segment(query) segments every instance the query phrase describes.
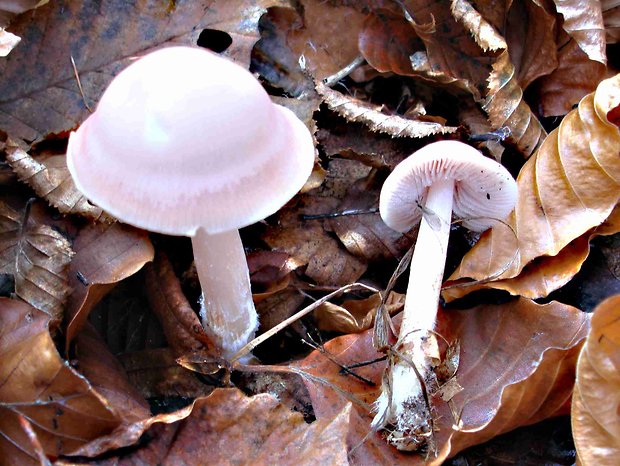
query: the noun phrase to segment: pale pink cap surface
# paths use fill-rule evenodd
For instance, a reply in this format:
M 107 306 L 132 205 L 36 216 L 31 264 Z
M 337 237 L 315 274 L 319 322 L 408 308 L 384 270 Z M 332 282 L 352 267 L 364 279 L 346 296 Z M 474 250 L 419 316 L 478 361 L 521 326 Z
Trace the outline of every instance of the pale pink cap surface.
M 291 111 L 273 103 L 258 81 L 244 68 L 203 49 L 186 47 L 170 47 L 150 53 L 129 66 L 114 79 L 101 98 L 96 111 L 70 136 L 66 162 L 78 189 L 93 202 L 126 223 L 160 233 L 192 236 L 200 226 L 212 234 L 248 226 L 274 213 L 299 191 L 311 173 L 314 161 L 313 139 L 308 129 Z
M 440 141 L 428 145 L 417 151 L 399 164 L 385 181 L 380 196 L 380 212 L 383 220 L 390 228 L 405 233 L 418 223 L 422 215 L 420 206 L 424 205 L 426 194 L 429 186 L 438 180 L 454 180 L 454 193 L 453 212 L 455 216 L 464 220 L 460 223 L 472 231 L 483 231 L 492 226 L 498 219 L 502 220 L 513 210 L 517 196 L 517 185 L 510 173 L 499 163 L 482 155 L 479 151 L 468 145 L 457 141 Z

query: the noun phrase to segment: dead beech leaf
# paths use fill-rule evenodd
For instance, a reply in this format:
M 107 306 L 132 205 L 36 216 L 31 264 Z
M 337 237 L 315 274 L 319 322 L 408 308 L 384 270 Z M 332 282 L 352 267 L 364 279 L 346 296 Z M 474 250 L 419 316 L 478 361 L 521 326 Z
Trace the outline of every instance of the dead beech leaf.
M 602 224 L 572 241 L 568 244 L 554 256 L 543 256 L 534 260 L 523 268 L 520 274 L 514 278 L 494 281 L 490 283 L 483 283 L 467 285 L 463 288 L 447 282 L 448 288 L 442 291 L 442 295 L 447 302 L 461 297 L 475 290 L 486 288 L 503 289 L 512 294 L 532 299 L 543 298 L 568 283 L 580 270 L 590 251 L 590 241 L 597 236 L 611 235 L 620 232 L 620 208 L 615 208 L 606 221 Z
M 602 0 L 601 5 L 604 24 L 606 35 L 606 42 L 609 44 L 614 44 L 620 42 L 620 6 L 616 0 Z
M 550 74 L 541 78 L 535 85 L 535 97 L 538 103 L 539 114 L 546 117 L 566 114 L 585 95 L 595 90 L 597 85 L 605 75 L 606 66 L 597 61 L 590 60 L 585 53 L 574 40 L 570 40 L 566 34 L 558 38 L 558 67 Z
M 596 92 L 582 99 L 578 108 L 567 115 L 560 126 L 550 134 L 536 154 L 523 167 L 518 178 L 518 197 L 515 209 L 507 219 L 514 231 L 502 225 L 488 231 L 464 258 L 449 280 L 456 280 L 464 277 L 482 280 L 492 277 L 499 279 L 513 278 L 520 274 L 524 267 L 538 257 L 556 255 L 572 241 L 590 229 L 600 224 L 610 215 L 620 196 L 620 158 L 617 151 L 620 146 L 620 129 L 607 120 L 607 113 L 620 105 L 620 74 L 601 83 Z
M 68 284 L 67 275 L 68 266 L 74 253 L 68 240 L 58 232 L 47 225 L 35 224 L 31 220 L 26 226 L 22 226 L 23 216 L 0 200 L 0 273 L 7 273 L 15 276 L 15 293 L 26 302 L 48 314 L 52 319 L 52 325 L 56 325 L 63 319 L 64 305 L 71 290 Z
M 455 19 L 460 22 L 469 30 L 477 44 L 481 47 L 483 51 L 496 51 L 506 49 L 507 45 L 504 39 L 495 29 L 479 12 L 474 9 L 470 3 L 465 0 L 451 0 L 451 4 L 450 9 Z
M 67 347 L 79 332 L 93 307 L 120 281 L 132 275 L 142 268 L 144 264 L 152 260 L 154 255 L 154 250 L 146 232 L 120 223 L 113 224 L 96 224 L 90 225 L 81 230 L 76 239 L 73 246 L 76 254 L 71 264 L 69 279 L 73 289 L 67 307 L 67 318 L 66 341 Z
M 451 399 L 462 422 L 461 430 L 453 430 L 455 420 L 446 403 L 435 400 L 438 456 L 425 460 L 423 456 L 399 453 L 376 433 L 370 433 L 370 416 L 361 405 L 352 415 L 347 447 L 358 446 L 351 454 L 351 464 L 368 464 L 439 465 L 447 458 L 466 448 L 523 425 L 531 424 L 560 413 L 571 395 L 577 355 L 589 328 L 589 316 L 574 308 L 556 302 L 542 306 L 525 299 L 519 299 L 503 305 L 483 305 L 464 311 L 440 311 L 437 331 L 449 341 L 461 341 L 461 354 L 457 377 L 464 390 Z M 356 373 L 373 382 L 374 387 L 342 373 L 339 367 L 316 351 L 303 360 L 290 365 L 294 368 L 310 374 L 316 379 L 305 378 L 317 418 L 332 417 L 350 400 L 342 394 L 347 392 L 368 405 L 377 398 L 385 362 L 354 369 Z M 381 355 L 372 346 L 372 330 L 361 334 L 338 337 L 325 344 L 325 349 L 339 364 L 348 365 L 373 360 Z
M 22 42 L 10 55 L 11 60 L 0 60 L 0 73 L 3 77 L 0 87 L 0 129 L 14 137 L 29 141 L 38 141 L 50 134 L 59 134 L 73 129 L 89 115 L 79 90 L 70 59 L 75 61 L 87 104 L 93 106 L 111 79 L 134 58 L 156 48 L 174 44 L 195 45 L 201 32 L 206 28 L 224 31 L 232 37 L 232 44 L 223 54 L 245 65 L 249 65 L 251 48 L 259 37 L 257 23 L 268 7 L 282 4 L 281 0 L 208 0 L 169 3 L 150 0 L 141 3 L 139 8 L 130 8 L 124 0 L 106 0 L 96 3 L 86 3 L 76 0 L 61 3 L 54 1 L 38 9 L 36 14 L 24 14 L 15 19 L 11 26 L 12 32 L 22 37 Z
M 149 421 L 133 427 L 134 442 L 139 438 L 134 432 L 148 432 L 151 441 L 132 448 L 131 452 L 104 460 L 95 460 L 90 464 L 105 465 L 118 464 L 119 459 L 135 464 L 198 465 L 211 464 L 224 465 L 245 464 L 250 459 L 253 464 L 292 464 L 305 465 L 324 464 L 347 465 L 345 440 L 351 407 L 346 406 L 330 419 L 319 420 L 311 424 L 306 424 L 301 414 L 290 411 L 272 395 L 264 394 L 248 397 L 236 389 L 217 389 L 207 397 L 196 400 L 192 406 L 182 410 L 184 417 L 175 422 L 155 423 Z M 88 456 L 93 456 L 89 448 L 85 448 L 77 454 Z M 105 450 L 99 448 L 95 454 L 100 454 Z
M 48 3 L 49 0 L 13 0 L 9 1 L 3 1 L 0 7 L 0 27 L 6 26 L 15 16 Z
M 78 191 L 68 171 L 64 155 L 53 155 L 35 159 L 30 156 L 27 152 L 17 146 L 8 143 L 6 153 L 6 159 L 21 181 L 26 183 L 34 190 L 36 194 L 63 213 L 70 214 L 78 214 L 90 219 L 111 222 L 115 220 L 98 207 L 90 203 L 82 193 Z
M 371 131 L 387 134 L 393 137 L 404 137 L 421 138 L 436 134 L 448 134 L 456 131 L 456 127 L 445 126 L 439 123 L 409 119 L 396 115 L 388 115 L 382 112 L 379 107 L 342 94 L 329 88 L 320 82 L 316 82 L 317 90 L 322 96 L 327 107 L 349 121 L 362 123 Z
M 377 293 L 370 297 L 362 300 L 350 300 L 346 301 L 341 305 L 337 305 L 327 302 L 318 307 L 315 312 L 315 316 L 317 320 L 317 327 L 323 330 L 334 331 L 345 333 L 357 333 L 369 329 L 373 324 L 376 312 L 381 302 L 381 295 Z M 385 304 L 386 311 L 391 315 L 393 315 L 402 309 L 404 305 L 405 295 L 390 291 Z
M 577 452 L 577 456 L 582 465 L 611 466 L 616 464 L 620 450 L 620 422 L 618 416 L 618 408 L 620 401 L 620 294 L 603 301 L 594 311 L 591 324 L 591 329 L 579 357 L 577 365 L 577 376 L 573 394 L 571 416 L 573 436 Z
M 0 27 L 0 57 L 6 57 L 11 51 L 21 40 L 21 38 L 11 33 Z
M 562 27 L 575 41 L 586 54 L 590 60 L 597 61 L 606 66 L 607 61 L 605 46 L 605 30 L 600 2 L 591 1 L 571 0 L 554 0 L 557 12 L 563 16 L 563 22 Z
M 33 462 L 33 450 L 16 420 L 16 416 L 22 416 L 29 420 L 48 457 L 55 457 L 69 452 L 102 435 L 109 433 L 122 423 L 125 415 L 120 413 L 126 406 L 114 406 L 92 387 L 88 380 L 71 368 L 67 362 L 61 359 L 49 334 L 49 316 L 25 303 L 0 297 L 0 352 L 2 359 L 0 366 L 0 412 L 0 457 L 12 464 L 29 464 Z
M 183 292 L 179 281 L 167 257 L 162 251 L 155 256 L 155 261 L 147 266 L 145 279 L 146 283 L 146 289 L 151 309 L 157 316 L 161 324 L 169 346 L 179 356 L 185 353 L 201 350 L 207 350 L 216 351 L 216 346 L 206 334 L 196 313 L 192 308 Z

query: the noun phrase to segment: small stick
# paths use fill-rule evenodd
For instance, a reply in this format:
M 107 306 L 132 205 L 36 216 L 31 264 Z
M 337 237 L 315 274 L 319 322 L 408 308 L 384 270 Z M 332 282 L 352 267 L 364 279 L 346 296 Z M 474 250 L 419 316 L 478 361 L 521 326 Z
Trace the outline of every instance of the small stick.
M 361 215 L 374 214 L 379 212 L 379 208 L 372 208 L 370 209 L 349 209 L 339 212 L 328 213 L 322 214 L 315 214 L 309 215 L 303 214 L 300 216 L 301 220 L 315 220 L 329 218 L 335 218 L 343 216 L 357 215 Z
M 377 289 L 361 283 L 355 283 L 346 285 L 331 293 L 321 298 L 308 306 L 297 313 L 281 322 L 263 334 L 251 341 L 234 354 L 229 362 L 233 363 L 252 351 L 256 347 L 292 323 L 313 311 L 325 302 L 342 293 L 345 293 L 357 289 L 364 289 L 375 293 L 379 292 Z
M 71 54 L 70 58 L 74 73 L 80 93 L 84 104 L 87 110 L 91 113 L 93 113 L 93 112 L 91 108 L 88 104 L 86 100 L 85 96 L 81 83 L 76 65 L 73 57 Z
M 329 87 L 333 86 L 339 81 L 349 75 L 353 70 L 359 66 L 364 63 L 365 59 L 360 55 L 355 58 L 352 62 L 347 65 L 342 69 L 334 74 L 323 79 L 323 84 Z
M 470 135 L 468 140 L 477 142 L 486 141 L 491 141 L 500 142 L 505 140 L 511 135 L 511 131 L 509 127 L 505 126 L 493 131 L 486 133 Z

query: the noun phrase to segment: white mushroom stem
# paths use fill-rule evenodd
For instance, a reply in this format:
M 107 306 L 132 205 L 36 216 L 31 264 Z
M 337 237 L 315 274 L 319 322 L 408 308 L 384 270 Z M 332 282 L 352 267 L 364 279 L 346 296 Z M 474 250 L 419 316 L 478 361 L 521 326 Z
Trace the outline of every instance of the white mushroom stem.
M 407 359 L 397 357 L 397 361 L 392 370 L 390 387 L 385 386 L 376 404 L 377 414 L 373 421 L 373 427 L 380 428 L 390 424 L 394 429 L 390 436 L 390 440 L 397 448 L 405 450 L 416 449 L 431 433 L 432 424 L 419 378 L 409 362 L 413 362 L 422 378 L 426 379 L 431 369 L 429 359 L 437 357 L 436 341 L 430 332 L 434 329 L 437 313 L 440 290 L 445 266 L 453 203 L 454 180 L 438 180 L 429 187 L 416 243 L 411 262 L 408 286 L 403 316 L 398 339 L 395 349 Z
M 200 227 L 192 239 L 192 243 L 196 267 L 203 294 L 200 316 L 206 332 L 222 350 L 224 358 L 230 356 L 246 344 L 253 337 L 258 325 L 258 320 L 252 297 L 248 267 L 243 246 L 237 229 L 217 234 L 208 234 Z

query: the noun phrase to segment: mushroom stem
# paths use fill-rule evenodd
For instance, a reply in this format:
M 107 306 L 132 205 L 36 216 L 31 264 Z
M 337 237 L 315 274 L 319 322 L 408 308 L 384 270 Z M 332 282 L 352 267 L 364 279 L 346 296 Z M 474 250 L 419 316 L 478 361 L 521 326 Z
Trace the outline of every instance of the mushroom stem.
M 430 332 L 434 329 L 437 313 L 439 296 L 445 265 L 452 212 L 454 185 L 454 180 L 439 180 L 429 187 L 416 243 L 411 262 L 408 286 L 403 316 L 398 341 L 395 346 L 397 354 L 390 378 L 391 384 L 383 385 L 381 394 L 376 403 L 377 413 L 373 421 L 373 427 L 380 428 L 390 425 L 394 428 L 389 435 L 389 441 L 400 450 L 415 450 L 421 445 L 427 443 L 432 433 L 432 422 L 423 388 L 416 370 L 423 380 L 427 381 L 431 368 L 431 362 L 439 356 L 436 340 Z M 415 363 L 415 369 L 410 365 Z
M 248 266 L 238 229 L 216 234 L 209 234 L 201 227 L 192 238 L 192 243 L 197 271 L 203 294 L 200 316 L 206 332 L 222 350 L 224 357 L 232 355 L 253 337 L 258 325 L 258 319 L 252 298 Z

